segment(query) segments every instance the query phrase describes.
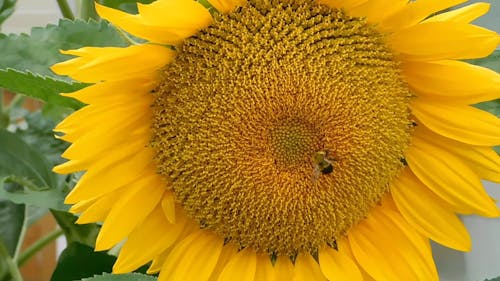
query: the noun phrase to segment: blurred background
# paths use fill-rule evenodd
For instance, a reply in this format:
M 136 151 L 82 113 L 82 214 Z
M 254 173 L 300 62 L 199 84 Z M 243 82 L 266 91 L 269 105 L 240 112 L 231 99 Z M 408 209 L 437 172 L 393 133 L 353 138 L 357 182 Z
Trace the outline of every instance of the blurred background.
M 463 253 L 451 250 L 437 245 L 433 245 L 437 265 L 442 281 L 481 281 L 500 276 L 500 219 L 489 219 L 471 216 L 463 218 L 471 235 L 473 247 L 471 252 Z M 1 33 L 29 33 L 32 26 L 44 26 L 50 23 L 56 24 L 58 19 L 62 18 L 56 0 L 18 0 L 14 14 L 2 25 Z M 42 281 L 49 280 L 56 263 L 56 257 L 64 247 L 64 237 L 41 252 L 24 267 L 22 273 L 26 281 Z M 28 245 L 37 239 L 53 230 L 57 226 L 49 214 L 29 229 L 25 243 Z M 478 25 L 492 29 L 500 33 L 500 0 L 491 0 L 491 10 L 487 15 L 476 21 Z M 489 183 L 484 183 L 491 196 L 496 199 L 500 199 L 500 185 Z M 88 0 L 70 0 L 69 3 L 75 11 L 77 1 L 90 1 Z M 37 108 L 36 101 L 24 105 L 28 108 Z M 481 1 L 470 1 L 470 3 Z

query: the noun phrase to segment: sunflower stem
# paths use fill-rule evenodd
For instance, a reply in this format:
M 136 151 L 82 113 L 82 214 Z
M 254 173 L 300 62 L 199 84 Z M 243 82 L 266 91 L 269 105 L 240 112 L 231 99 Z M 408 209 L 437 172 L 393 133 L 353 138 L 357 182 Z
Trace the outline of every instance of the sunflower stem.
M 80 18 L 86 21 L 90 19 L 98 20 L 99 18 L 95 9 L 95 7 L 94 0 L 81 0 L 79 1 L 78 12 L 79 18 Z
M 16 94 L 12 99 L 8 105 L 4 106 L 3 111 L 4 113 L 9 114 L 12 109 L 18 107 L 24 102 L 25 98 L 25 97 L 19 94 Z
M 57 0 L 58 5 L 63 17 L 68 19 L 73 20 L 75 19 L 74 15 L 67 1 L 65 0 Z
M 0 88 L 0 112 L 3 112 L 4 106 L 4 97 L 5 99 L 4 89 L 2 88 Z
M 10 256 L 8 252 L 3 243 L 0 242 L 0 255 L 6 257 L 4 260 L 7 266 L 11 279 L 8 280 L 15 281 L 23 281 L 23 279 L 16 264 Z
M 33 244 L 26 250 L 20 254 L 18 259 L 17 262 L 18 267 L 20 267 L 24 264 L 33 256 L 38 252 L 48 245 L 63 234 L 63 233 L 62 229 L 56 229 L 45 236 L 38 240 Z

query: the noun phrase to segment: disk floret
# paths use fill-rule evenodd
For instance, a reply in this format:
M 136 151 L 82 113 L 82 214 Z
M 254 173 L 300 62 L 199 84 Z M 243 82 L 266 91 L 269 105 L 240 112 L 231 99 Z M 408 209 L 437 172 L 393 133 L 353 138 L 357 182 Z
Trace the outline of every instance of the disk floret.
M 388 185 L 401 168 L 401 159 L 409 141 L 410 132 L 408 106 L 410 95 L 406 84 L 402 81 L 398 63 L 383 41 L 383 37 L 362 19 L 349 17 L 342 12 L 311 2 L 296 1 L 288 2 L 249 1 L 246 5 L 226 15 L 217 15 L 214 23 L 183 42 L 175 61 L 163 70 L 161 83 L 155 94 L 151 147 L 155 148 L 158 172 L 170 181 L 176 198 L 189 215 L 204 228 L 211 229 L 225 239 L 269 253 L 292 255 L 298 251 L 314 252 L 320 245 L 333 242 L 367 214 L 388 190 Z M 314 160 L 319 151 L 332 166 L 328 173 L 319 173 Z

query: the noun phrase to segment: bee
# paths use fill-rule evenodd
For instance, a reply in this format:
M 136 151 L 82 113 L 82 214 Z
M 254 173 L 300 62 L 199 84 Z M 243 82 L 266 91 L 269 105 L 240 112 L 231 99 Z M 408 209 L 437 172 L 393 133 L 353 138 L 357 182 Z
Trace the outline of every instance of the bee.
M 325 175 L 328 174 L 332 173 L 334 169 L 333 164 L 334 160 L 329 154 L 328 150 L 322 150 L 317 152 L 312 156 L 312 160 L 314 164 L 314 167 L 316 178 L 320 175 L 320 173 Z

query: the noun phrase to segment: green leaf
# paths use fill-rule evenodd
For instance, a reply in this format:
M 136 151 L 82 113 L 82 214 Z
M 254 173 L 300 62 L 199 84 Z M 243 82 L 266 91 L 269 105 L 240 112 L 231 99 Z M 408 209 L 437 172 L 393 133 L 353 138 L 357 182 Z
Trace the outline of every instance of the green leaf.
M 57 177 L 51 172 L 52 164 L 38 151 L 27 145 L 19 136 L 0 129 L 0 198 L 10 200 L 16 203 L 31 205 L 41 207 L 64 210 L 68 208 L 63 203 L 65 195 L 68 191 L 60 187 L 58 189 Z
M 473 64 L 489 68 L 497 72 L 500 72 L 500 50 L 497 50 L 487 57 L 486 58 L 471 60 L 467 61 Z M 480 109 L 484 110 L 493 114 L 500 118 L 500 99 L 496 99 L 498 100 L 488 101 L 473 105 Z M 500 154 L 500 146 L 493 147 L 496 152 Z
M 0 34 L 0 59 L 0 87 L 51 103 L 76 109 L 82 107 L 81 103 L 70 98 L 60 96 L 59 93 L 73 92 L 86 86 L 86 84 L 72 82 L 68 77 L 62 77 L 57 75 L 50 70 L 50 66 L 62 61 L 68 60 L 73 57 L 61 54 L 58 50 L 76 49 L 86 46 L 97 46 L 101 47 L 108 46 L 124 47 L 129 45 L 122 35 L 111 25 L 105 22 L 99 22 L 92 20 L 87 22 L 80 20 L 73 21 L 61 19 L 58 25 L 49 25 L 43 28 L 39 27 L 32 28 L 30 35 L 24 34 L 12 34 L 8 35 Z
M 75 242 L 68 244 L 68 247 L 62 252 L 55 270 L 51 278 L 51 281 L 58 281 L 79 280 L 83 278 L 89 277 L 106 272 L 111 272 L 113 265 L 117 258 L 109 255 L 104 252 L 94 252 L 94 248 Z
M 496 71 L 496 72 L 500 72 L 500 50 L 496 50 L 489 56 L 485 58 L 470 60 L 467 62 L 477 65 L 489 68 Z
M 48 208 L 39 207 L 31 205 L 27 205 L 29 206 L 26 206 L 26 221 L 27 227 L 29 227 L 35 223 L 40 219 L 45 216 L 48 212 Z
M 68 146 L 68 143 L 54 137 L 53 129 L 58 122 L 70 112 L 67 108 L 58 107 L 48 103 L 42 110 L 43 112 L 29 112 L 22 117 L 27 123 L 27 129 L 19 129 L 16 131 L 16 135 L 23 139 L 29 146 L 34 147 L 49 160 L 51 167 L 64 162 L 60 155 L 65 151 Z
M 72 81 L 56 79 L 49 76 L 42 76 L 27 72 L 10 69 L 6 70 L 0 70 L 0 86 L 13 92 L 19 93 L 56 105 L 63 106 L 75 109 L 81 108 L 83 104 L 77 100 L 59 95 L 59 93 L 67 93 L 76 91 L 85 87 L 88 84 L 70 82 Z
M 472 60 L 468 60 L 468 62 L 476 65 L 484 67 L 489 68 L 497 72 L 500 72 L 500 50 L 497 50 L 489 56 L 485 58 L 478 59 Z M 500 99 L 484 102 L 474 105 L 481 109 L 489 112 L 496 115 L 496 116 L 500 117 Z
M 153 281 L 157 280 L 157 279 L 151 276 L 146 275 L 137 273 L 131 273 L 129 274 L 124 274 L 116 275 L 108 274 L 104 274 L 100 276 L 96 276 L 89 278 L 85 278 L 80 281 Z
M 9 177 L 0 178 L 0 199 L 6 199 L 18 204 L 24 204 L 48 209 L 63 210 L 67 210 L 68 206 L 64 204 L 65 192 L 55 189 L 41 189 L 37 186 L 33 185 L 33 183 L 26 179 L 11 176 Z
M 497 116 L 498 117 L 500 117 L 500 99 L 499 99 L 491 101 L 485 102 L 483 102 L 475 105 L 475 107 L 476 107 L 489 112 Z
M 41 112 L 44 120 L 49 120 L 54 122 L 54 126 L 53 126 L 46 132 L 50 131 L 53 138 L 52 130 L 55 126 L 56 124 L 60 122 L 69 115 L 75 111 L 70 108 L 66 107 L 57 105 L 53 103 L 48 103 L 42 106 Z
M 29 71 L 44 76 L 50 76 L 59 78 L 48 68 L 54 64 L 71 58 L 72 56 L 59 54 L 59 50 L 75 49 L 87 46 L 96 46 L 100 47 L 109 46 L 124 47 L 130 45 L 113 26 L 105 22 L 97 22 L 92 20 L 87 22 L 80 20 L 72 21 L 65 19 L 61 19 L 58 25 L 48 25 L 45 27 L 33 27 L 30 35 L 22 34 L 0 35 L 0 54 L 9 54 L 0 56 L 0 69 L 12 68 L 24 72 Z
M 10 256 L 12 257 L 16 256 L 19 249 L 21 237 L 22 232 L 25 225 L 25 205 L 17 204 L 11 202 L 7 200 L 0 200 L 0 239 L 4 244 Z
M 58 224 L 63 231 L 66 237 L 68 244 L 75 242 L 89 246 L 94 248 L 96 238 L 100 228 L 97 224 L 75 224 L 77 217 L 70 213 L 62 211 L 51 210 L 52 213 Z
M 140 3 L 147 4 L 154 2 L 156 0 L 100 0 L 99 3 L 106 6 L 117 9 L 119 9 L 128 13 L 135 14 L 139 13 L 138 12 L 136 3 Z
M 1 24 L 10 16 L 11 16 L 15 9 L 15 5 L 17 1 L 18 0 L 4 0 L 0 1 L 0 24 Z
M 1 240 L 0 243 L 0 280 L 3 281 L 11 281 L 15 280 L 22 281 L 22 278 L 18 268 L 12 257 L 9 254 L 4 244 Z
M 21 139 L 16 135 L 4 130 L 0 130 L 0 177 L 15 175 L 18 178 L 23 178 L 33 183 L 35 186 L 43 188 L 55 188 L 57 183 L 56 177 L 51 171 L 51 165 L 46 158 L 37 151 L 29 146 Z

